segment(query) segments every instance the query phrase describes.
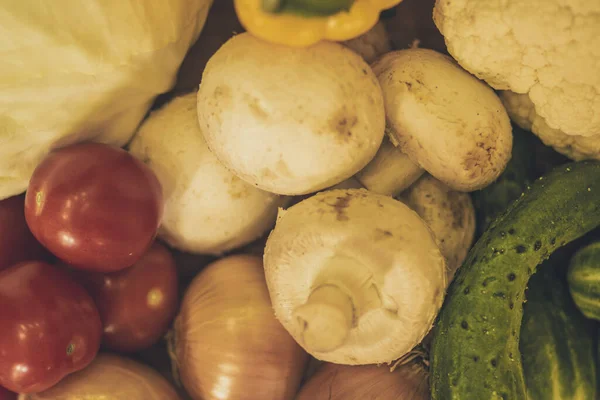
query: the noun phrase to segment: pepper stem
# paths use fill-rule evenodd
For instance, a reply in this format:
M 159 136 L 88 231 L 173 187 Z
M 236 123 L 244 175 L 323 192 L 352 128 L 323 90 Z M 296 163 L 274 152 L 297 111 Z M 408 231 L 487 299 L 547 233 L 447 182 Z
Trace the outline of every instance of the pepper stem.
M 262 0 L 262 10 L 269 13 L 290 13 L 299 14 L 305 16 L 327 16 L 336 14 L 340 12 L 347 11 L 351 8 L 355 0 Z
M 311 292 L 305 304 L 298 307 L 294 310 L 294 318 L 304 346 L 316 352 L 330 352 L 340 347 L 345 343 L 352 328 L 356 326 L 360 317 L 368 311 L 378 308 L 388 308 L 383 304 L 379 291 L 373 281 L 371 272 L 353 258 L 338 255 L 327 260 L 321 274 L 315 281 Z

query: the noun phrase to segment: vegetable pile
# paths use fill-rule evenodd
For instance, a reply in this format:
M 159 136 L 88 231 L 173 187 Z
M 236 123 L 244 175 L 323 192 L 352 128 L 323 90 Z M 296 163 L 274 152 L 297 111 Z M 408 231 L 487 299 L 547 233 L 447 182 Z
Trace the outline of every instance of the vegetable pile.
M 8 1 L 0 17 L 12 42 L 0 45 L 7 77 L 0 103 L 0 400 L 155 400 L 476 399 L 597 399 L 600 313 L 600 184 L 599 63 L 594 38 L 599 35 L 598 5 L 573 1 L 477 0 L 290 0 L 174 1 L 152 7 L 129 1 L 88 2 L 73 6 L 59 0 L 40 9 L 38 3 Z

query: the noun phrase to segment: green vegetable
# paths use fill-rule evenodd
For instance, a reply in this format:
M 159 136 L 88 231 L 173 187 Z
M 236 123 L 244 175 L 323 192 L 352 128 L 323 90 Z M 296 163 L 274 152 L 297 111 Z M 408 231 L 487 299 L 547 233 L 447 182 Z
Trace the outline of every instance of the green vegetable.
M 499 218 L 488 229 L 472 249 L 450 288 L 434 329 L 434 338 L 432 346 L 432 399 L 484 400 L 489 399 L 519 400 L 527 398 L 519 345 L 524 294 L 528 281 L 538 265 L 557 248 L 585 234 L 600 224 L 600 161 L 582 161 L 558 167 L 535 183 Z
M 570 263 L 567 277 L 571 294 L 577 306 L 586 317 L 600 321 L 600 242 L 595 242 L 581 249 L 575 254 Z
M 556 276 L 557 262 L 553 257 L 543 264 L 541 270 L 530 279 L 526 295 L 519 347 L 521 351 L 528 400 L 564 399 L 575 400 L 587 400 L 596 399 L 596 356 L 594 335 L 596 334 L 591 325 L 577 309 L 570 296 L 566 285 Z

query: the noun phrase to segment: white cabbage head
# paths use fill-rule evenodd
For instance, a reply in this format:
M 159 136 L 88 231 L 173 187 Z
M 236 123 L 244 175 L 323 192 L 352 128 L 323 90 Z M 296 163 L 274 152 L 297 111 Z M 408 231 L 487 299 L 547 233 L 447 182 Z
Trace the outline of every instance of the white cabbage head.
M 166 92 L 174 85 L 178 69 L 188 50 L 198 37 L 205 22 L 212 0 L 77 0 L 4 0 L 0 12 L 0 151 L 0 199 L 24 192 L 34 169 L 47 153 L 55 148 L 82 141 L 92 141 L 122 146 L 129 141 L 157 95 Z

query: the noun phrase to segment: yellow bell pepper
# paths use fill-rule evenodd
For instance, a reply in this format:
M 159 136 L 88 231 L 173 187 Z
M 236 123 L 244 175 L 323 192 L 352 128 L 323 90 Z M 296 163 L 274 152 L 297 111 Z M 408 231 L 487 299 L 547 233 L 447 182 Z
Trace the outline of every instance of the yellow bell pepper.
M 322 40 L 341 41 L 350 40 L 368 31 L 377 23 L 381 12 L 398 4 L 403 0 L 235 0 L 235 7 L 239 20 L 246 30 L 255 36 L 267 41 L 274 43 L 296 47 L 307 47 Z

